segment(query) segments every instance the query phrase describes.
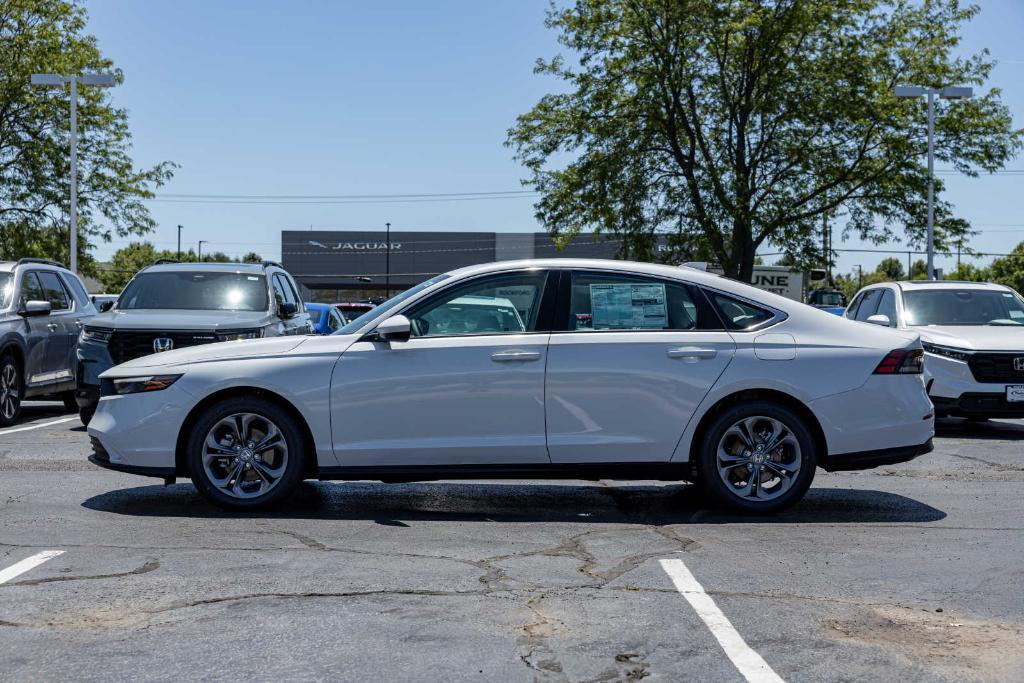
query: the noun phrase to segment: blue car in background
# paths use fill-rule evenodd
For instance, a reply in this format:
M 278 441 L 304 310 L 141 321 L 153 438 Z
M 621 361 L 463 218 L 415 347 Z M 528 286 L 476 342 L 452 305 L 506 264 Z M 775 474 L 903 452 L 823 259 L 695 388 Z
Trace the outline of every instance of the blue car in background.
M 835 315 L 842 316 L 845 311 L 847 303 L 845 295 L 839 290 L 832 288 L 819 288 L 811 291 L 808 295 L 807 304 L 826 311 Z
M 328 335 L 341 328 L 345 323 L 341 314 L 333 304 L 315 303 L 306 303 L 305 307 L 315 334 L 324 335 Z

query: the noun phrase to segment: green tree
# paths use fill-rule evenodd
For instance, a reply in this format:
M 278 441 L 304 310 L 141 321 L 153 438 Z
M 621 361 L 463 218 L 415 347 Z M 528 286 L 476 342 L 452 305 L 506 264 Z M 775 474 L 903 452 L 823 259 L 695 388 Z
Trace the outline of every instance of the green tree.
M 89 72 L 112 72 L 120 83 L 124 76 L 99 50 L 95 37 L 85 33 L 86 11 L 77 1 L 51 0 L 0 0 L 0 258 L 39 256 L 68 261 L 69 149 L 68 91 L 31 88 L 30 75 L 39 72 L 78 74 Z M 171 177 L 174 165 L 166 161 L 148 169 L 136 169 L 129 155 L 131 143 L 126 110 L 112 106 L 110 92 L 96 87 L 79 89 L 78 126 L 80 264 L 85 272 L 94 272 L 95 263 L 86 252 L 98 241 L 151 231 L 155 224 L 143 200 Z
M 963 263 L 945 275 L 945 279 L 950 280 L 966 281 L 981 282 L 991 280 L 990 274 L 987 268 L 980 268 L 970 263 Z
M 894 98 L 892 88 L 898 84 L 983 86 L 993 65 L 986 52 L 967 57 L 956 56 L 960 30 L 979 10 L 952 0 L 577 0 L 571 7 L 550 9 L 546 22 L 572 56 L 537 61 L 536 72 L 559 79 L 565 87 L 545 96 L 508 131 L 507 143 L 530 173 L 525 183 L 542 193 L 535 214 L 561 245 L 586 228 L 622 237 L 622 255 L 649 260 L 655 236 L 664 233 L 675 251 L 709 250 L 730 276 L 749 279 L 757 247 L 767 242 L 790 254 L 817 253 L 822 214 L 846 213 L 846 231 L 879 242 L 901 237 L 896 227 L 906 225 L 909 243 L 921 242 L 925 223 L 925 110 L 921 102 Z M 1023 131 L 1015 129 L 996 89 L 967 101 L 938 103 L 936 157 L 966 173 L 997 170 L 1020 149 Z M 969 228 L 945 201 L 936 202 L 938 249 Z
M 262 263 L 264 259 L 258 254 L 254 252 L 249 252 L 242 257 L 241 261 L 244 263 L 250 263 L 257 264 Z
M 887 280 L 892 281 L 903 280 L 905 272 L 902 263 L 898 258 L 892 257 L 887 257 L 881 261 L 875 269 L 875 273 L 881 275 Z
M 1020 242 L 1013 250 L 1010 255 L 994 259 L 987 270 L 988 280 L 1009 286 L 1020 292 L 1024 292 L 1024 242 Z
M 912 263 L 909 275 L 909 280 L 924 280 L 928 279 L 927 274 L 927 265 L 925 259 L 918 259 Z

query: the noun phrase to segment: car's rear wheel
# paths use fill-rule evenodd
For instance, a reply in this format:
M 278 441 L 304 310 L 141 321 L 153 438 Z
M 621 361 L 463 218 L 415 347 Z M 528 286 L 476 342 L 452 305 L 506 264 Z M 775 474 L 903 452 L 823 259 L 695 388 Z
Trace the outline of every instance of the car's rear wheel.
M 272 401 L 247 399 L 227 399 L 208 407 L 192 426 L 187 445 L 187 461 L 192 481 L 202 495 L 220 507 L 237 510 L 263 509 L 274 505 L 289 497 L 303 477 L 305 455 L 301 429 L 292 416 Z
M 701 484 L 712 498 L 730 508 L 745 513 L 773 513 L 793 505 L 804 496 L 812 481 L 817 463 L 817 447 L 804 419 L 788 408 L 768 401 L 750 401 L 730 407 L 717 416 L 705 432 L 700 452 Z
M 10 354 L 0 355 L 0 427 L 5 427 L 14 423 L 20 414 L 23 395 L 22 373 L 21 368 L 16 358 Z

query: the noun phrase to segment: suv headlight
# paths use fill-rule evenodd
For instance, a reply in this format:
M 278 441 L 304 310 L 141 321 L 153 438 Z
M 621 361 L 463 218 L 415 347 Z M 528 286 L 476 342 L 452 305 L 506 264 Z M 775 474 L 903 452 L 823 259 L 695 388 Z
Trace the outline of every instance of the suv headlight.
M 101 381 L 101 395 L 122 395 L 156 391 L 160 391 L 167 388 L 180 378 L 181 374 L 176 375 L 151 375 L 125 378 L 105 379 Z
M 972 354 L 969 350 L 943 346 L 938 345 L 926 342 L 922 342 L 923 349 L 927 352 L 933 354 L 956 360 L 965 362 L 969 360 Z
M 109 341 L 113 333 L 113 329 L 108 328 L 96 327 L 85 325 L 80 332 L 80 341 L 88 341 L 105 344 Z
M 263 329 L 246 329 L 244 330 L 230 330 L 217 333 L 217 341 L 232 341 L 263 338 L 264 334 Z

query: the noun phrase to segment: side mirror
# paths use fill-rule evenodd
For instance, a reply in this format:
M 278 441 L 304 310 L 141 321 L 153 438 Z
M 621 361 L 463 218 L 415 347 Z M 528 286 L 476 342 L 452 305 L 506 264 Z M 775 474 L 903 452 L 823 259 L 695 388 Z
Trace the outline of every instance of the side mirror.
M 35 300 L 26 301 L 18 312 L 23 317 L 43 316 L 50 315 L 52 308 L 51 303 L 47 301 Z
M 376 327 L 375 331 L 380 341 L 406 341 L 410 338 L 411 332 L 411 324 L 409 319 L 403 315 L 396 315 L 386 319 Z
M 891 322 L 888 316 L 884 314 L 876 314 L 868 317 L 866 320 L 867 323 L 888 327 L 891 326 Z
M 109 311 L 113 307 L 115 302 L 111 301 L 102 301 L 98 306 L 98 311 L 102 313 Z
M 297 311 L 297 307 L 294 303 L 288 302 L 282 302 L 278 309 L 278 314 L 280 318 L 287 319 L 296 315 Z

